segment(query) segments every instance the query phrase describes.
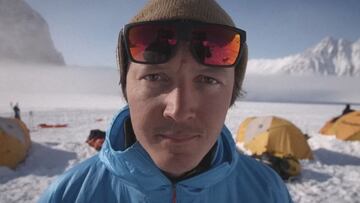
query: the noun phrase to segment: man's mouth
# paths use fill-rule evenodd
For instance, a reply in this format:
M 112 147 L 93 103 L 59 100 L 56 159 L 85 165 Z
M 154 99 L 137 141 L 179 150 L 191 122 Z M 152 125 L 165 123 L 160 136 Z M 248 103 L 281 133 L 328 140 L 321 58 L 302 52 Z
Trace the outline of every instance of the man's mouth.
M 176 135 L 172 134 L 168 135 L 169 134 L 164 135 L 166 134 L 161 134 L 160 136 L 161 138 L 169 141 L 173 143 L 179 143 L 177 144 L 184 143 L 185 143 L 193 140 L 199 137 L 199 135 Z

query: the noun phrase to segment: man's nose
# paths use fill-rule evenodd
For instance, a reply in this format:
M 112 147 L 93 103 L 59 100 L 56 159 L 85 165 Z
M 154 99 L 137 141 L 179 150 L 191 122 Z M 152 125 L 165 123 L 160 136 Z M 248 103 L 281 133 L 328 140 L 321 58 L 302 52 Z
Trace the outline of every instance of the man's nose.
M 183 122 L 188 121 L 195 118 L 196 116 L 196 104 L 197 106 L 196 97 L 196 93 L 193 91 L 191 87 L 176 87 L 169 92 L 165 100 L 165 108 L 163 112 L 163 116 L 166 118 L 171 119 L 177 122 Z

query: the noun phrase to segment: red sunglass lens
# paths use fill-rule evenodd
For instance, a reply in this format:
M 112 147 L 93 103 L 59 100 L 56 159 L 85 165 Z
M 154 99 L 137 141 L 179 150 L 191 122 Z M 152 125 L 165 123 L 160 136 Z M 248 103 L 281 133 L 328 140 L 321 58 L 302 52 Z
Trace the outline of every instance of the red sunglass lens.
M 227 66 L 234 65 L 236 61 L 240 51 L 241 38 L 239 33 L 227 28 L 214 25 L 210 25 L 197 28 L 192 31 L 192 42 L 191 40 L 193 50 L 197 56 L 200 61 L 204 64 L 208 65 L 212 65 Z
M 130 53 L 133 59 L 138 62 L 151 63 L 161 63 L 167 61 L 171 57 L 172 49 L 177 43 L 176 36 L 176 28 L 170 25 L 145 24 L 140 25 L 136 25 L 130 28 L 129 28 L 127 36 L 128 36 L 128 44 Z

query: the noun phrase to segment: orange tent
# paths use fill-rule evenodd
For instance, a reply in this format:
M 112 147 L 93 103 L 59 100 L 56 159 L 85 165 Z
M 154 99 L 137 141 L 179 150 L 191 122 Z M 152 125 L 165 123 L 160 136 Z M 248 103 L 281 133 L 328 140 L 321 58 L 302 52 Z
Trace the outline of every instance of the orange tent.
M 30 138 L 29 131 L 26 126 L 23 122 L 17 119 L 5 118 L 0 118 L 0 166 L 6 166 L 13 169 L 21 162 L 25 159 L 26 156 L 31 143 Z
M 256 155 L 261 155 L 266 152 L 278 157 L 283 157 L 292 156 L 298 159 L 312 159 L 313 157 L 312 151 L 310 147 L 307 142 L 306 137 L 299 128 L 289 121 L 285 119 L 273 116 L 269 116 L 265 117 L 251 117 L 242 122 L 237 133 L 236 142 L 243 143 L 245 148 L 249 150 Z
M 336 137 L 337 138 L 341 140 L 359 140 L 360 142 L 360 111 L 354 111 L 343 116 L 336 121 L 334 125 L 334 129 Z
M 336 121 L 335 118 L 332 119 L 326 122 L 324 126 L 320 129 L 319 133 L 325 135 L 335 135 L 335 132 L 334 125 Z

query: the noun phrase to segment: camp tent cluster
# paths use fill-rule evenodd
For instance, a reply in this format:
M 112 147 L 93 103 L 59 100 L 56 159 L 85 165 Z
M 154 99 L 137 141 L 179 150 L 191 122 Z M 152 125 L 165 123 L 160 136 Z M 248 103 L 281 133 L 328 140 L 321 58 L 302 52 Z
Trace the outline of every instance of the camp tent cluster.
M 256 158 L 273 167 L 285 180 L 289 177 L 299 175 L 301 171 L 301 166 L 299 160 L 304 159 L 313 159 L 313 153 L 307 141 L 308 136 L 301 131 L 298 127 L 286 119 L 274 116 L 266 116 L 264 117 L 247 117 L 240 125 L 236 137 L 236 142 L 241 144 Z M 335 135 L 337 139 L 349 141 L 360 141 L 360 111 L 348 110 L 350 111 L 343 112 L 343 114 L 328 121 L 320 131 L 321 134 L 328 135 Z
M 26 157 L 31 144 L 30 138 L 29 131 L 25 124 L 19 119 L 5 118 L 0 117 L 0 166 L 5 166 L 10 168 L 15 169 L 17 165 L 23 161 Z

